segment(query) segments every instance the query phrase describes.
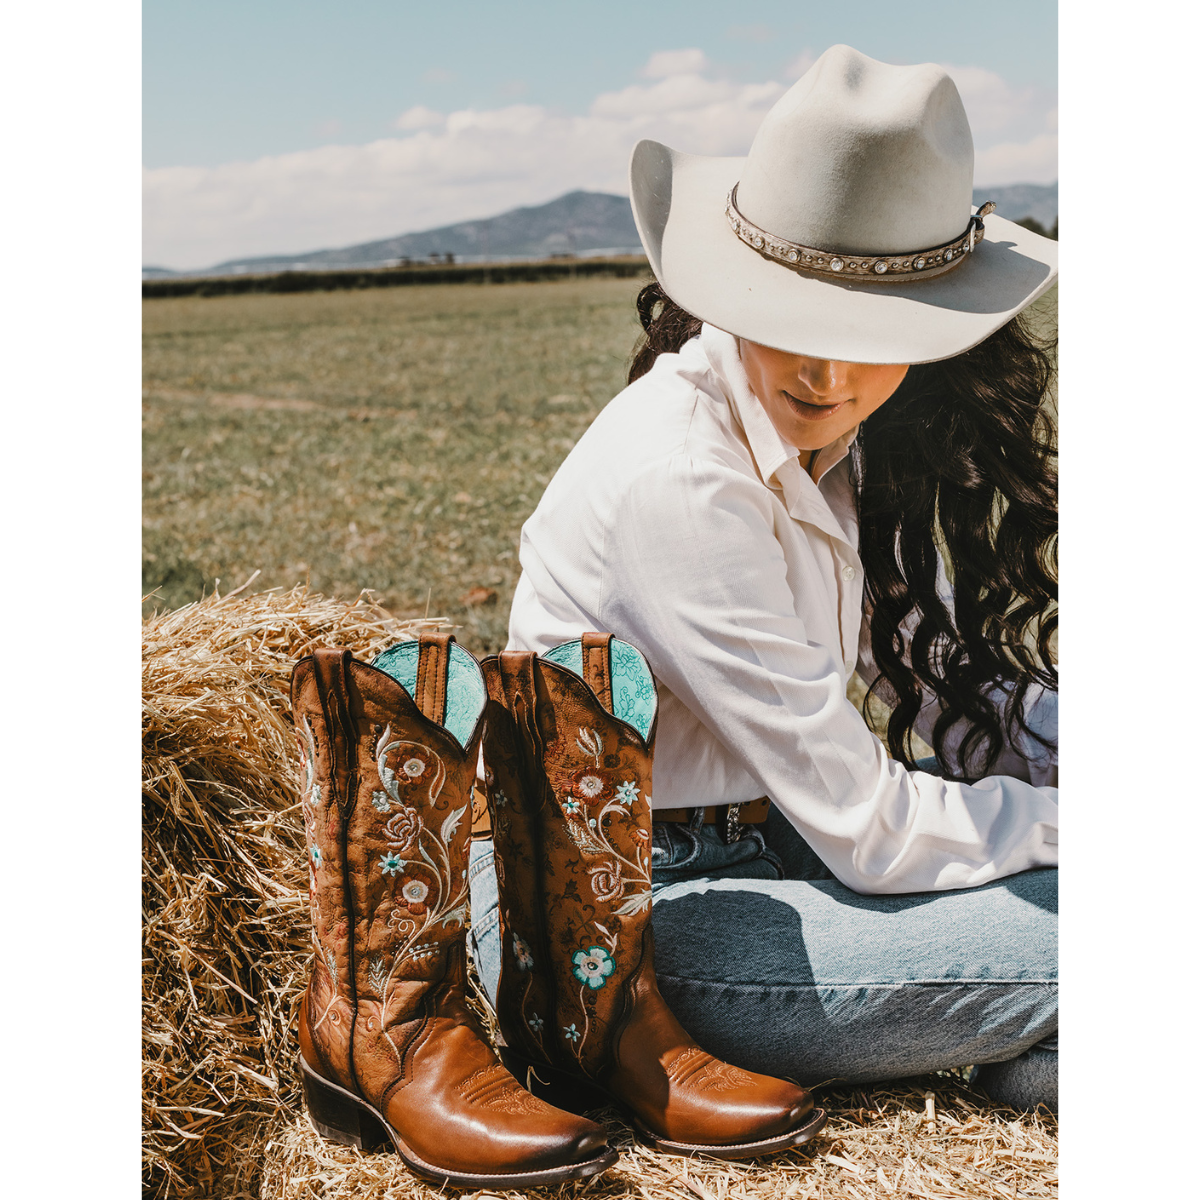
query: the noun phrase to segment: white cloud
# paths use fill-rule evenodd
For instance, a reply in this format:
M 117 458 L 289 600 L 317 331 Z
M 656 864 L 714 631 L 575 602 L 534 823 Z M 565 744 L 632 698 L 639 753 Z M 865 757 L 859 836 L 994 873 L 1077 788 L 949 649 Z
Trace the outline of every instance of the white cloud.
M 661 51 L 652 55 L 640 72 L 644 78 L 664 78 L 672 75 L 700 73 L 709 65 L 707 57 L 702 50 L 695 48 L 670 51 Z
M 1058 177 L 1058 138 L 1056 133 L 1044 133 L 1022 143 L 1006 142 L 994 145 L 982 152 L 976 151 L 975 168 L 975 182 L 978 187 L 1000 186 L 1012 183 L 1027 183 L 1044 184 L 1054 182 Z
M 699 50 L 655 54 L 642 72 L 647 81 L 597 96 L 585 115 L 565 116 L 538 105 L 512 104 L 494 109 L 440 113 L 423 105 L 408 109 L 393 122 L 402 134 L 365 145 L 335 145 L 210 168 L 172 167 L 144 171 L 144 262 L 189 269 L 250 255 L 304 253 L 495 214 L 515 206 L 542 203 L 576 187 L 627 194 L 627 164 L 632 145 L 647 136 L 690 152 L 714 155 L 745 154 L 764 115 L 785 90 L 784 82 L 742 84 L 715 78 Z M 976 132 L 976 179 L 982 186 L 1056 179 L 1057 140 L 1048 123 L 1052 102 L 1008 87 L 997 75 L 979 69 L 953 67 Z M 1005 104 L 1011 105 L 1012 118 L 1004 124 Z
M 414 131 L 442 126 L 446 121 L 445 115 L 422 105 L 418 105 L 407 110 L 399 115 L 393 123 L 394 128 L 404 131 Z

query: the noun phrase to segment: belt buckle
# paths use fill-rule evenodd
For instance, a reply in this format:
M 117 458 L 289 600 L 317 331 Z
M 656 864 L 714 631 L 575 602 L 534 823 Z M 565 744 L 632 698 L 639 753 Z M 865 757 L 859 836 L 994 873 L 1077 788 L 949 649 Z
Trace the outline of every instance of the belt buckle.
M 728 845 L 739 841 L 743 835 L 744 828 L 740 820 L 740 813 L 741 803 L 725 806 L 725 816 L 723 832 L 723 841 Z

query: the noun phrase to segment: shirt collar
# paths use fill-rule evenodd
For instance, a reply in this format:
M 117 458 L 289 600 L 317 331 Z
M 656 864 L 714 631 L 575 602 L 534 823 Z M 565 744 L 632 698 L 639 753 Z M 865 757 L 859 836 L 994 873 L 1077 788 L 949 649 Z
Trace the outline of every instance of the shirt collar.
M 715 377 L 745 435 L 758 472 L 764 484 L 782 493 L 788 512 L 793 518 L 812 522 L 844 540 L 846 535 L 818 485 L 819 479 L 846 457 L 858 430 L 856 426 L 816 454 L 817 483 L 799 464 L 799 451 L 781 438 L 762 405 L 751 391 L 735 336 L 704 323 L 700 336 L 700 344 Z

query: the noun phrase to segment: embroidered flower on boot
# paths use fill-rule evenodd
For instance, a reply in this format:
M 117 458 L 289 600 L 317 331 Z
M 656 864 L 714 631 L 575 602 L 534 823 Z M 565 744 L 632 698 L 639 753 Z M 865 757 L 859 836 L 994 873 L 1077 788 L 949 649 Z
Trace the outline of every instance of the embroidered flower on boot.
M 581 1035 L 573 1022 L 570 1026 L 563 1026 L 563 1032 L 568 1041 L 578 1041 Z
M 529 1026 L 533 1029 L 535 1033 L 540 1033 L 544 1025 L 544 1021 L 538 1014 L 534 1013 L 528 1021 Z
M 624 805 L 631 806 L 638 795 L 640 790 L 634 781 L 627 781 L 619 784 L 617 790 L 617 797 Z
M 423 758 L 413 755 L 403 762 L 401 766 L 401 773 L 404 782 L 413 783 L 420 781 L 431 771 L 431 764 Z
M 584 768 L 572 777 L 569 787 L 570 793 L 586 804 L 598 803 L 612 798 L 615 790 L 611 782 L 594 768 Z
M 600 947 L 592 946 L 584 950 L 577 951 L 572 957 L 574 976 L 583 984 L 593 989 L 598 989 L 604 986 L 615 968 L 615 964 L 609 953 Z
M 311 857 L 314 868 L 320 868 L 322 864 L 322 855 L 319 847 L 315 845 L 311 847 Z
M 527 945 L 519 935 L 514 934 L 512 940 L 513 952 L 520 970 L 525 971 L 532 969 L 534 962 L 532 955 Z
M 380 861 L 380 869 L 385 876 L 390 875 L 394 876 L 398 874 L 405 863 L 398 854 L 390 853 L 381 856 Z
M 414 915 L 422 915 L 426 910 L 426 901 L 430 892 L 429 884 L 421 879 L 410 876 L 406 876 L 402 881 L 400 889 L 400 902 Z
M 622 879 L 619 864 L 611 860 L 589 869 L 590 882 L 594 893 L 599 902 L 608 902 L 619 897 L 622 890 Z
M 389 846 L 403 855 L 412 852 L 420 826 L 419 818 L 413 808 L 404 807 L 394 814 L 385 825 L 384 830 Z

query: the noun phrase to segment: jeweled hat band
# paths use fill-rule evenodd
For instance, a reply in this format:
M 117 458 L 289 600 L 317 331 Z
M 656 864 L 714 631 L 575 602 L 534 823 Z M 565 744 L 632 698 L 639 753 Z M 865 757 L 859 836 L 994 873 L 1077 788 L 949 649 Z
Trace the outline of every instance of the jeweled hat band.
M 728 196 L 726 215 L 734 232 L 742 241 L 765 257 L 796 270 L 836 279 L 857 278 L 880 282 L 900 282 L 943 274 L 955 268 L 984 236 L 983 218 L 996 210 L 993 202 L 986 202 L 970 217 L 966 230 L 955 240 L 932 248 L 899 254 L 869 255 L 849 255 L 801 245 L 768 233 L 752 223 L 738 209 L 736 201 L 737 189 L 736 183 Z

